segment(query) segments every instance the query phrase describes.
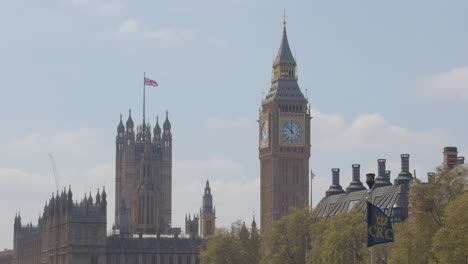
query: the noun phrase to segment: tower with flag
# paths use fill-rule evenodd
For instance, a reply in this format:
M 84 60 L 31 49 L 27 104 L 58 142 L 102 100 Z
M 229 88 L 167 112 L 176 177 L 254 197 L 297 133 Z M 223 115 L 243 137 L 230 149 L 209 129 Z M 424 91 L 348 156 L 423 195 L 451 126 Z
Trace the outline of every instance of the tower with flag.
M 115 192 L 115 221 L 116 229 L 127 230 L 129 235 L 140 234 L 149 234 L 168 233 L 171 227 L 172 203 L 172 139 L 171 124 L 169 120 L 169 114 L 166 110 L 164 122 L 161 129 L 158 116 L 154 116 L 155 124 L 153 130 L 146 116 L 146 86 L 158 87 L 158 83 L 144 74 L 143 83 L 143 116 L 141 124 L 135 126 L 131 110 L 124 126 L 122 116 L 117 127 L 116 146 L 116 162 L 115 177 L 116 181 Z

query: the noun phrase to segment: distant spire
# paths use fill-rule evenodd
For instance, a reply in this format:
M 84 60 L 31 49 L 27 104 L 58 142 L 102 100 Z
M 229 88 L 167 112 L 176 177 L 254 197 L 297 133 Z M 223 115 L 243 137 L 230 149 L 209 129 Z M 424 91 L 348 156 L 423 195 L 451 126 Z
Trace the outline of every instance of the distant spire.
M 129 109 L 129 114 L 126 124 L 127 128 L 133 128 L 134 124 L 134 123 L 131 116 L 131 109 Z
M 163 125 L 163 127 L 164 131 L 168 131 L 171 130 L 171 126 L 170 122 L 168 118 L 168 112 L 166 109 L 166 119 Z

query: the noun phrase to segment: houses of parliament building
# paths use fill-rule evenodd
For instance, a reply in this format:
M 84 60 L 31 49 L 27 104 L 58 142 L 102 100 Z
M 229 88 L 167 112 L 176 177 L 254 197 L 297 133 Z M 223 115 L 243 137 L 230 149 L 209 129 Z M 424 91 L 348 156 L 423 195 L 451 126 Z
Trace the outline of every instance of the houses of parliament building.
M 52 195 L 45 205 L 36 225 L 29 223 L 24 226 L 20 215 L 16 215 L 14 221 L 14 248 L 12 252 L 12 263 L 17 264 L 199 264 L 199 251 L 206 237 L 214 233 L 215 227 L 215 214 L 210 186 L 208 180 L 204 190 L 201 209 L 196 224 L 190 219 L 186 219 L 186 235 L 182 237 L 180 228 L 171 227 L 172 201 L 172 141 L 171 124 L 167 115 L 161 129 L 158 119 L 152 131 L 148 123 L 144 122 L 135 129 L 131 111 L 124 127 L 121 116 L 117 129 L 115 174 L 116 188 L 115 222 L 109 235 L 107 231 L 107 195 L 104 188 L 93 197 L 91 193 L 78 202 L 76 202 L 71 188 Z M 192 229 L 196 226 L 197 230 Z

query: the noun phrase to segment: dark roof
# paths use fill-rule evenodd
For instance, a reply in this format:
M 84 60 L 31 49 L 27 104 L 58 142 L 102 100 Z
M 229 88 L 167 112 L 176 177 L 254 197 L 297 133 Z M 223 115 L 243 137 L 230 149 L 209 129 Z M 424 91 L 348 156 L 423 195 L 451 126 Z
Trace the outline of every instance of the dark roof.
M 264 101 L 265 103 L 274 100 L 285 101 L 302 102 L 306 103 L 307 101 L 302 93 L 296 80 L 284 80 L 280 79 L 274 82 L 273 82 L 267 95 Z
M 206 241 L 200 238 L 175 238 L 171 237 L 149 238 L 125 238 L 117 236 L 111 236 L 107 238 L 107 249 L 109 253 L 115 252 L 115 251 L 119 252 L 124 251 L 124 252 L 133 251 L 158 252 L 165 252 L 169 253 L 174 252 L 198 252 L 200 246 Z
M 291 65 L 296 66 L 296 63 L 293 56 L 289 46 L 286 30 L 286 26 L 284 23 L 283 32 L 283 33 L 280 47 L 273 65 L 273 67 L 275 67 L 279 65 Z
M 316 207 L 315 211 L 318 217 L 323 218 L 331 217 L 340 213 L 350 211 L 355 205 L 364 208 L 367 195 L 367 189 L 359 191 L 349 192 L 339 194 L 331 195 L 323 198 Z M 393 208 L 396 204 L 400 207 L 407 207 L 407 196 L 404 185 L 392 185 L 373 189 L 372 194 L 373 198 L 371 202 L 378 207 L 382 209 L 389 208 Z

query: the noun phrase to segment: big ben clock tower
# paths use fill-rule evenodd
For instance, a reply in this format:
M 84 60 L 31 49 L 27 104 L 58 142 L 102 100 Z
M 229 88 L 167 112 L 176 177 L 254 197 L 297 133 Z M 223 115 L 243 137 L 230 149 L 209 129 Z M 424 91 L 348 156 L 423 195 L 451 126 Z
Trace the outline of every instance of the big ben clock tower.
M 308 179 L 310 148 L 310 114 L 307 101 L 298 86 L 296 74 L 296 63 L 289 46 L 286 31 L 286 21 L 284 21 L 283 32 L 280 48 L 273 65 L 273 74 L 271 87 L 267 95 L 263 100 L 259 120 L 259 153 L 261 177 L 261 229 L 267 232 L 271 230 L 273 221 L 288 213 L 292 207 L 303 208 L 308 206 L 308 197 L 309 183 Z

